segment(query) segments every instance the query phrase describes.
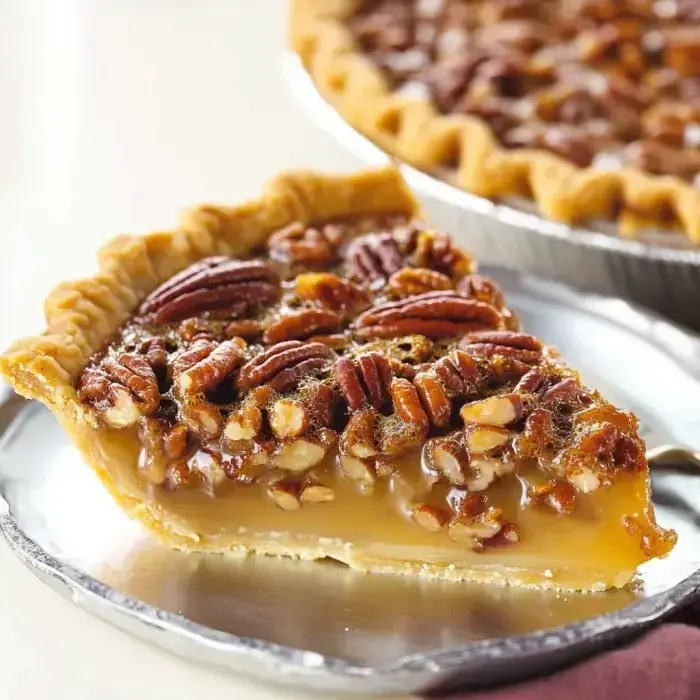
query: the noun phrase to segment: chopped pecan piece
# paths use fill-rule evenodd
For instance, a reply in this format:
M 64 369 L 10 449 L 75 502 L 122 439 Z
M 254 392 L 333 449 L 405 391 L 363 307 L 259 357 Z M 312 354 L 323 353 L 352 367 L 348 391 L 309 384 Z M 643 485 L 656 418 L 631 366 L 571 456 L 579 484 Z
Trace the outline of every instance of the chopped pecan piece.
M 347 477 L 356 483 L 363 494 L 369 495 L 373 492 L 377 476 L 375 469 L 367 460 L 349 455 L 339 455 L 339 462 L 341 470 Z
M 399 270 L 404 266 L 404 260 L 395 237 L 389 233 L 374 233 L 360 236 L 349 244 L 346 254 L 348 275 L 362 284 L 372 286 L 386 282 L 390 276 Z
M 534 337 L 526 334 L 509 331 L 477 331 L 468 333 L 460 340 L 460 348 L 472 356 L 489 358 L 498 355 L 516 360 L 525 364 L 535 364 L 539 362 L 542 356 L 542 343 Z
M 293 312 L 281 317 L 266 328 L 263 334 L 263 339 L 266 344 L 274 344 L 291 340 L 305 339 L 320 333 L 332 333 L 340 329 L 341 323 L 341 317 L 334 311 L 325 309 L 309 308 Z
M 304 479 L 300 496 L 302 503 L 323 503 L 335 501 L 335 493 L 332 488 L 324 484 L 316 478 L 312 476 L 308 476 Z
M 231 414 L 224 429 L 224 437 L 229 440 L 235 442 L 243 440 L 251 440 L 259 434 L 262 428 L 263 418 L 260 408 L 251 403 L 242 406 Z
M 590 404 L 591 399 L 582 385 L 573 376 L 560 381 L 545 391 L 542 397 L 542 405 L 548 407 L 566 407 L 572 409 L 584 406 Z
M 296 473 L 303 472 L 321 462 L 325 456 L 327 448 L 323 445 L 306 438 L 299 438 L 294 440 L 282 442 L 278 447 L 273 457 L 273 462 L 276 467 Z
M 84 371 L 79 382 L 78 395 L 80 400 L 92 406 L 101 419 L 108 425 L 115 428 L 126 428 L 138 422 L 142 416 L 150 415 L 158 408 L 160 397 L 158 382 L 153 369 L 146 358 L 141 355 L 132 353 L 123 353 L 115 357 L 106 356 L 98 366 L 90 367 Z
M 350 281 L 343 279 L 332 273 L 307 273 L 298 275 L 295 282 L 295 292 L 298 298 L 308 301 L 315 301 L 332 310 L 353 313 L 366 309 L 371 303 L 370 296 L 366 290 Z
M 314 269 L 323 269 L 334 263 L 337 259 L 337 250 L 345 236 L 345 230 L 340 225 L 328 224 L 319 228 L 305 226 L 298 222 L 290 225 L 272 234 L 269 239 L 268 244 L 271 257 L 284 262 L 301 265 Z
M 486 511 L 473 517 L 459 516 L 451 521 L 448 526 L 448 534 L 451 540 L 470 546 L 474 551 L 480 551 L 484 549 L 486 541 L 497 536 L 505 525 L 501 511 L 497 508 L 489 507 Z
M 303 435 L 306 431 L 309 425 L 309 412 L 301 402 L 293 400 L 280 399 L 274 404 L 270 410 L 269 420 L 272 431 L 277 437 L 284 438 L 294 438 Z
M 223 418 L 220 409 L 215 405 L 201 397 L 195 397 L 183 403 L 181 407 L 181 416 L 184 423 L 199 437 L 204 441 L 217 439 L 221 435 L 223 427 Z
M 466 442 L 470 455 L 481 455 L 506 446 L 511 440 L 513 436 L 512 432 L 503 428 L 486 425 L 468 424 L 465 429 Z
M 411 514 L 413 520 L 419 525 L 430 532 L 439 532 L 449 519 L 449 514 L 440 508 L 426 504 L 414 507 Z
M 278 300 L 280 296 L 280 280 L 275 271 L 263 261 L 243 261 L 221 256 L 204 259 L 180 272 L 155 290 L 141 305 L 139 312 L 156 323 L 161 323 L 180 320 L 210 311 L 223 310 L 233 317 L 239 316 L 253 309 L 257 309 Z
M 460 486 L 466 484 L 467 473 L 470 462 L 470 458 L 463 441 L 456 434 L 444 437 L 431 439 L 427 442 L 423 451 L 425 465 L 439 477 L 451 484 Z
M 293 340 L 274 345 L 244 365 L 238 375 L 237 384 L 240 388 L 246 390 L 267 383 L 276 391 L 283 392 L 293 388 L 301 378 L 315 373 L 328 366 L 333 355 L 332 351 L 321 343 L 305 343 Z
M 567 481 L 560 480 L 556 480 L 543 486 L 531 488 L 528 493 L 528 500 L 534 505 L 546 506 L 561 515 L 567 515 L 573 513 L 576 507 L 577 492 L 575 487 Z
M 519 395 L 513 393 L 494 396 L 467 404 L 462 407 L 460 414 L 465 424 L 474 423 L 480 425 L 485 425 L 499 427 L 504 427 L 520 419 L 523 411 L 523 404 Z
M 287 479 L 281 479 L 271 484 L 268 488 L 268 495 L 281 509 L 289 511 L 293 510 L 297 510 L 301 507 L 300 488 L 298 483 Z
M 388 290 L 396 297 L 402 298 L 420 294 L 431 291 L 449 290 L 453 287 L 451 279 L 442 273 L 432 270 L 424 268 L 405 268 L 391 275 L 388 282 Z
M 375 430 L 377 421 L 377 416 L 372 410 L 363 410 L 352 414 L 342 435 L 340 445 L 341 453 L 362 459 L 376 456 L 378 452 L 376 442 Z
M 552 446 L 555 439 L 555 428 L 552 413 L 544 408 L 535 408 L 526 420 L 523 431 L 515 440 L 513 445 L 516 455 L 522 459 L 537 458 Z
M 148 417 L 139 423 L 139 438 L 144 451 L 143 469 L 151 482 L 161 485 L 165 479 L 169 467 L 174 461 L 183 460 L 194 444 L 191 434 L 187 427 L 181 423 L 170 427 L 166 421 L 153 417 Z
M 150 366 L 157 372 L 165 368 L 167 364 L 168 354 L 165 339 L 161 337 L 153 337 L 141 343 L 138 349 L 145 357 Z
M 356 319 L 354 327 L 358 336 L 364 338 L 378 337 L 391 338 L 412 333 L 421 334 L 434 339 L 459 335 L 472 330 L 487 328 L 498 328 L 502 326 L 503 317 L 494 307 L 489 304 L 466 298 L 453 291 L 437 291 L 421 294 L 398 301 L 385 303 L 368 310 Z

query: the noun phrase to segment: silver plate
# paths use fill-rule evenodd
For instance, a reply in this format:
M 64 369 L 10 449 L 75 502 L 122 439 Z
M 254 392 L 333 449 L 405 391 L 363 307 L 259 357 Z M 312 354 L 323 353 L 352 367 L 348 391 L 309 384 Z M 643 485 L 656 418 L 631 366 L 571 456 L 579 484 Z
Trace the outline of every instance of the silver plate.
M 700 304 L 696 301 L 700 286 L 700 249 L 694 247 L 683 235 L 666 232 L 645 232 L 645 242 L 619 238 L 610 223 L 596 221 L 597 231 L 571 227 L 539 217 L 531 204 L 520 202 L 515 206 L 507 206 L 471 194 L 408 165 L 396 162 L 408 183 L 418 194 L 432 223 L 454 234 L 459 232 L 464 243 L 481 262 L 495 264 L 558 279 L 592 291 L 630 299 L 694 329 L 700 330 Z M 295 54 L 286 54 L 284 61 L 284 69 L 293 92 L 312 119 L 365 161 L 377 165 L 386 164 L 389 159 L 386 153 L 348 124 L 320 94 Z
M 342 690 L 363 693 L 412 692 L 456 686 L 483 686 L 543 673 L 630 638 L 696 596 L 700 582 L 700 478 L 673 472 L 657 474 L 653 489 L 660 523 L 678 529 L 680 543 L 668 559 L 642 567 L 642 591 L 616 591 L 593 595 L 568 595 L 357 574 L 339 565 L 256 558 L 241 561 L 220 556 L 187 555 L 159 545 L 120 512 L 45 410 L 14 397 L 0 407 L 0 529 L 19 558 L 42 579 L 80 606 L 122 628 L 180 654 L 262 679 L 326 691 Z M 700 343 L 698 339 L 619 300 L 583 295 L 566 287 L 501 270 L 493 271 L 527 328 L 558 347 L 571 362 L 583 369 L 584 378 L 604 390 L 612 400 L 638 413 L 649 446 L 671 442 L 700 448 Z

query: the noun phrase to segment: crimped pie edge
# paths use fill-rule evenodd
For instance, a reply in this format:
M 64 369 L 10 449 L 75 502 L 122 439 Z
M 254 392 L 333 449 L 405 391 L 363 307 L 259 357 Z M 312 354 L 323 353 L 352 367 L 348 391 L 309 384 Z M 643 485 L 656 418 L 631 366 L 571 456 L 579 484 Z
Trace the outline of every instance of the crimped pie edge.
M 289 42 L 321 93 L 353 127 L 362 132 L 388 153 L 426 171 L 434 172 L 457 154 L 456 185 L 467 191 L 488 198 L 522 194 L 526 188 L 545 217 L 569 224 L 577 224 L 586 220 L 616 217 L 621 237 L 634 238 L 640 229 L 659 225 L 658 212 L 672 210 L 690 241 L 700 245 L 700 190 L 676 177 L 651 175 L 635 168 L 607 171 L 591 167 L 581 168 L 553 153 L 536 149 L 503 149 L 498 143 L 489 125 L 478 117 L 463 115 L 441 115 L 430 100 L 404 96 L 392 91 L 378 68 L 358 50 L 354 37 L 344 22 L 357 8 L 358 0 L 290 0 Z
M 326 175 L 311 171 L 285 172 L 267 182 L 261 198 L 235 206 L 201 205 L 185 213 L 177 230 L 139 235 L 118 235 L 98 250 L 99 272 L 88 278 L 59 284 L 45 300 L 46 330 L 40 335 L 21 338 L 0 357 L 0 373 L 22 396 L 40 400 L 51 408 L 61 409 L 76 399 L 74 382 L 93 354 L 99 351 L 151 291 L 182 269 L 204 257 L 215 255 L 242 256 L 266 240 L 271 233 L 294 221 L 309 224 L 337 218 L 388 213 L 403 213 L 413 216 L 421 215 L 420 207 L 398 172 L 391 167 L 343 175 Z

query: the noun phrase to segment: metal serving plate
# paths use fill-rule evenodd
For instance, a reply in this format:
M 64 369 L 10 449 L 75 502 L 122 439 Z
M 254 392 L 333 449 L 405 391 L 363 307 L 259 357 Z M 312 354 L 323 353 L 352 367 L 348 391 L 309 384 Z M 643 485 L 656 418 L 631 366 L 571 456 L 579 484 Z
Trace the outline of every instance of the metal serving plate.
M 12 396 L 0 408 L 0 530 L 19 558 L 40 578 L 90 612 L 181 655 L 271 681 L 325 691 L 369 693 L 412 692 L 501 683 L 543 673 L 626 640 L 695 597 L 700 587 L 700 477 L 665 471 L 655 477 L 654 492 L 660 522 L 678 530 L 680 543 L 668 559 L 642 567 L 640 590 L 574 595 L 357 574 L 338 564 L 184 554 L 159 544 L 121 513 L 44 409 Z M 528 329 L 554 345 L 615 401 L 639 414 L 649 446 L 673 443 L 700 448 L 700 342 L 696 338 L 621 301 L 585 295 L 567 287 L 502 270 L 492 270 Z
M 630 299 L 696 330 L 700 330 L 700 248 L 693 247 L 683 235 L 666 232 L 646 232 L 642 241 L 619 238 L 610 222 L 596 222 L 597 231 L 575 228 L 539 217 L 533 205 L 522 201 L 510 207 L 470 194 L 444 181 L 388 157 L 386 153 L 348 124 L 320 94 L 296 55 L 289 53 L 284 57 L 284 69 L 293 92 L 312 119 L 366 162 L 379 165 L 395 161 L 407 181 L 420 197 L 431 222 L 453 234 L 460 233 L 464 243 L 480 261 L 559 279 L 584 289 Z

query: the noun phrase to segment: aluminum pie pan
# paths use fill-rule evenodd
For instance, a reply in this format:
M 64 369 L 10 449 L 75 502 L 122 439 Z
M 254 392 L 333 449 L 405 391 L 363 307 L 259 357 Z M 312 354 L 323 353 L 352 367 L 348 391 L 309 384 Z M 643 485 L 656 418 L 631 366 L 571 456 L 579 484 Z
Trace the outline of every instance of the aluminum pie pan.
M 403 693 L 490 686 L 548 672 L 639 635 L 649 626 L 700 597 L 700 478 L 662 473 L 655 482 L 655 497 L 661 522 L 679 529 L 679 545 L 670 559 L 646 566 L 642 574 L 647 589 L 632 598 L 610 599 L 614 593 L 564 597 L 560 603 L 546 593 L 522 607 L 513 590 L 479 586 L 480 595 L 492 597 L 501 612 L 512 599 L 509 615 L 534 615 L 528 633 L 509 634 L 513 620 L 484 615 L 484 600 L 460 584 L 445 584 L 441 594 L 465 597 L 446 607 L 444 620 L 423 619 L 415 611 L 417 601 L 424 615 L 442 607 L 430 585 L 401 577 L 359 575 L 342 568 L 263 558 L 232 562 L 213 555 L 187 555 L 157 546 L 112 503 L 93 474 L 83 466 L 46 410 L 12 396 L 0 408 L 0 532 L 23 563 L 52 587 L 92 614 L 184 657 L 257 678 L 323 692 Z M 565 357 L 582 366 L 584 377 L 599 386 L 616 402 L 635 410 L 642 420 L 642 433 L 650 446 L 672 442 L 700 449 L 700 418 L 688 409 L 700 403 L 700 340 L 682 329 L 618 300 L 583 294 L 562 285 L 500 269 L 488 270 L 499 282 L 528 327 L 549 342 L 558 344 Z M 376 626 L 383 604 L 364 609 L 362 599 L 388 587 L 394 599 L 400 590 L 411 589 L 405 611 L 395 610 Z M 576 621 L 553 628 L 551 622 L 536 617 L 556 605 L 558 614 L 575 615 Z M 651 366 L 657 367 L 658 380 L 636 381 Z M 668 383 L 684 386 L 683 396 L 668 396 Z M 213 575 L 220 563 L 227 571 L 223 584 Z M 591 615 L 589 606 L 602 603 L 609 612 Z M 336 619 L 347 607 L 354 613 L 350 620 Z M 467 616 L 468 600 L 479 602 Z M 266 586 L 278 596 L 259 594 Z M 471 641 L 457 644 L 463 631 Z
M 342 117 L 321 95 L 296 54 L 287 53 L 284 58 L 284 70 L 293 93 L 313 121 L 366 162 L 378 165 L 395 162 L 409 184 L 419 195 L 431 222 L 458 236 L 480 261 L 539 274 L 600 293 L 629 299 L 695 330 L 700 329 L 700 248 L 694 248 L 681 234 L 647 233 L 653 243 L 621 238 L 614 234 L 611 225 L 600 221 L 600 230 L 572 227 L 543 218 L 532 212 L 534 204 L 518 203 L 518 208 L 495 202 L 469 193 L 389 156 L 371 141 L 347 123 Z M 676 241 L 678 247 L 668 247 L 658 243 L 664 239 Z

